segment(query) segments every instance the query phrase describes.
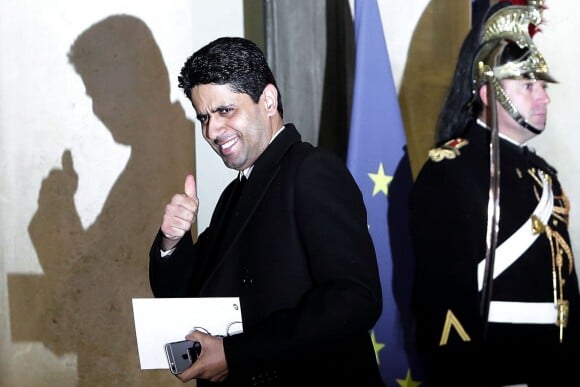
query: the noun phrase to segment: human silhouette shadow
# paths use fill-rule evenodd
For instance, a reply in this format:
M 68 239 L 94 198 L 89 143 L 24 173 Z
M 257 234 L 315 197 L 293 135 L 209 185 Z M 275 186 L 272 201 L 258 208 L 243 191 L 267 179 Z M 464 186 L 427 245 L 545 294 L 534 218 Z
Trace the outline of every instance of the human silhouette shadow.
M 435 140 L 435 130 L 439 112 L 442 106 L 450 84 L 460 46 L 469 27 L 469 10 L 470 6 L 468 2 L 451 2 L 444 0 L 431 0 L 426 6 L 417 23 L 410 41 L 407 60 L 405 66 L 399 92 L 399 101 L 409 148 L 409 156 L 413 173 L 415 178 L 426 159 L 429 149 L 433 147 Z
M 398 163 L 389 187 L 387 219 L 392 262 L 392 287 L 393 297 L 397 306 L 404 348 L 414 380 L 423 380 L 424 374 L 424 361 L 417 352 L 414 327 L 414 318 L 412 310 L 412 296 L 415 261 L 410 236 L 410 221 L 409 198 L 413 182 L 413 178 L 408 151 L 406 145 L 403 149 L 403 155 Z
M 194 124 L 187 119 L 180 104 L 169 100 L 169 77 L 160 51 L 148 27 L 140 19 L 126 15 L 114 15 L 92 25 L 77 38 L 69 51 L 69 60 L 84 83 L 87 93 L 92 99 L 94 113 L 110 131 L 115 141 L 132 147 L 128 163 L 114 184 L 95 223 L 84 230 L 72 199 L 79 180 L 70 150 L 65 150 L 62 156 L 62 169 L 53 169 L 42 183 L 38 201 L 38 208 L 29 225 L 29 233 L 45 275 L 11 275 L 8 280 L 13 341 L 41 342 L 56 355 L 71 353 L 77 356 L 77 386 L 155 386 L 181 383 L 166 370 L 140 370 L 131 303 L 132 297 L 152 297 L 148 280 L 148 255 L 150 244 L 160 225 L 164 206 L 173 193 L 183 191 L 183 178 L 194 169 Z

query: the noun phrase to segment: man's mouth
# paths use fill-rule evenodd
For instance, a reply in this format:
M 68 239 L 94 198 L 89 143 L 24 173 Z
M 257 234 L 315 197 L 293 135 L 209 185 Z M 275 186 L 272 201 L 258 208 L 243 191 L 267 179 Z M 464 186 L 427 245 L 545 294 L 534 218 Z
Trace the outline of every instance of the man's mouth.
M 219 145 L 221 153 L 224 155 L 230 154 L 233 147 L 239 140 L 239 138 L 237 137 L 232 137 L 231 139 Z

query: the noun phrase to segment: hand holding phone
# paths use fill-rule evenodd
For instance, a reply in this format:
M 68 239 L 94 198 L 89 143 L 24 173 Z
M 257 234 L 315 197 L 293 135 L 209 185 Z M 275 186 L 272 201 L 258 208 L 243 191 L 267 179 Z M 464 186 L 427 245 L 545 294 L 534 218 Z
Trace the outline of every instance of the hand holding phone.
M 184 340 L 175 342 L 168 343 L 164 346 L 170 370 L 175 375 L 179 374 L 192 365 L 197 359 L 201 352 L 201 344 L 196 341 Z

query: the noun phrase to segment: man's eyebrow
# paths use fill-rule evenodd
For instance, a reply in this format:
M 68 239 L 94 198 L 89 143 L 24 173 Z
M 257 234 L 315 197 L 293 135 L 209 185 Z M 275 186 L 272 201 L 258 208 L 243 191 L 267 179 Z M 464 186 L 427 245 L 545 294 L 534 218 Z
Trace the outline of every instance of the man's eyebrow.
M 210 109 L 210 113 L 215 113 L 221 110 L 228 109 L 235 105 L 233 104 L 224 104 L 220 105 L 211 110 Z
M 201 113 L 196 116 L 198 120 L 204 119 L 206 118 L 211 114 L 218 112 L 218 111 L 231 108 L 235 104 L 223 104 L 225 105 L 221 105 L 214 107 L 216 108 L 211 109 L 209 113 Z

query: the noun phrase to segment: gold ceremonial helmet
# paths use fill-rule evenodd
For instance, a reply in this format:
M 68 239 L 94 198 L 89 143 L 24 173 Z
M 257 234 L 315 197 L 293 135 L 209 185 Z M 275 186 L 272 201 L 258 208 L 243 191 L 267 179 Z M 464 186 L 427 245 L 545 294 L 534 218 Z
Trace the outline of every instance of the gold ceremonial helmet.
M 473 70 L 475 92 L 491 78 L 496 97 L 509 114 L 519 123 L 536 134 L 541 132 L 527 123 L 517 110 L 501 86 L 500 81 L 504 79 L 527 79 L 542 80 L 553 83 L 558 83 L 549 73 L 545 59 L 533 41 L 532 37 L 542 20 L 542 12 L 544 8 L 543 0 L 535 0 L 521 1 L 514 0 L 503 2 L 509 4 L 488 17 L 483 26 L 478 46 L 473 63 Z

